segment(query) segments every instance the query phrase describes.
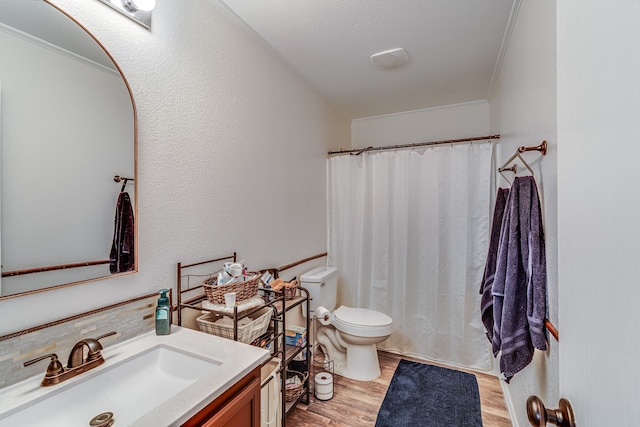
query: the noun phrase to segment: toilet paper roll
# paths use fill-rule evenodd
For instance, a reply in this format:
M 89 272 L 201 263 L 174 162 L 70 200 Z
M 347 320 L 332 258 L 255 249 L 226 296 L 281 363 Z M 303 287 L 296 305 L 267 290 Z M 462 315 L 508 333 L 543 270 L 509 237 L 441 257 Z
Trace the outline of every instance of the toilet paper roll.
M 331 374 L 327 372 L 321 372 L 316 374 L 314 378 L 314 383 L 315 395 L 317 399 L 322 400 L 330 400 L 333 396 L 333 378 Z
M 333 320 L 333 315 L 328 309 L 323 306 L 320 306 L 316 308 L 315 313 L 315 317 L 319 320 L 322 325 L 329 325 Z

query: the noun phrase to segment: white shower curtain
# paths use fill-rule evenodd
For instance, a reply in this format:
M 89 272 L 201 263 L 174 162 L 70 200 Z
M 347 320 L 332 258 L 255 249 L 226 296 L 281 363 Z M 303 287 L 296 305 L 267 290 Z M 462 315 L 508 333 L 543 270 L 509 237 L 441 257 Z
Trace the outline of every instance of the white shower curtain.
M 487 253 L 490 223 L 492 158 L 493 143 L 479 143 L 447 145 L 408 150 L 384 151 L 354 156 L 345 155 L 328 158 L 329 264 L 340 268 L 338 303 L 350 306 L 368 308 L 386 313 L 394 320 L 393 334 L 380 348 L 464 367 L 488 371 L 492 369 L 492 359 L 479 312 L 480 300 L 479 289 Z

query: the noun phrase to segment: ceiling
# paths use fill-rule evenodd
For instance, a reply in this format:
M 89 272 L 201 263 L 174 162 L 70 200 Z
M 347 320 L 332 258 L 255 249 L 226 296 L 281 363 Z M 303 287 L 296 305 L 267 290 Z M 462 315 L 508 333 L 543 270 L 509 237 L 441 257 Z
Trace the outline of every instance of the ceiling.
M 245 0 L 212 0 L 229 16 L 260 38 L 312 86 L 349 118 L 354 119 L 487 99 L 502 56 L 502 47 L 510 32 L 512 11 L 520 0 L 273 0 L 266 1 Z M 402 47 L 409 53 L 409 64 L 390 71 L 381 71 L 373 67 L 369 58 L 373 53 Z
M 210 0 L 228 16 L 260 40 L 348 118 L 355 119 L 488 99 L 510 31 L 514 12 L 521 0 Z M 66 48 L 94 61 L 114 67 L 101 49 L 77 51 L 83 47 L 66 45 L 66 40 L 80 40 L 75 34 L 68 36 L 65 31 L 82 31 L 74 25 L 68 25 L 68 19 L 40 0 L 1 0 L 0 5 L 0 21 Z M 373 67 L 369 58 L 374 53 L 400 47 L 408 52 L 409 64 L 390 71 L 381 71 Z M 83 34 L 94 48 L 96 44 Z

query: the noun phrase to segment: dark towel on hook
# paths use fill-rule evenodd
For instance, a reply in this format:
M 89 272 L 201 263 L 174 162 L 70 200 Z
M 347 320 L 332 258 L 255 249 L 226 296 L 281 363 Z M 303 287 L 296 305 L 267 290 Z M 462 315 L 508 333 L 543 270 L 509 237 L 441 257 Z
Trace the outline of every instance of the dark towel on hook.
M 496 269 L 492 290 L 494 311 L 494 324 L 492 348 L 495 357 L 500 353 L 500 369 L 508 382 L 512 376 L 528 365 L 533 358 L 534 348 L 544 351 L 547 347 L 545 325 L 547 297 L 546 290 L 546 267 L 544 237 L 541 208 L 535 181 L 532 176 L 515 177 L 509 193 L 501 230 Z
M 126 192 L 120 192 L 117 202 L 114 224 L 114 234 L 112 246 L 110 254 L 110 269 L 111 273 L 119 273 L 133 270 L 135 265 L 134 242 L 134 216 L 129 194 Z
M 503 188 L 499 188 L 497 192 L 490 237 L 489 248 L 484 272 L 480 288 L 481 300 L 481 317 L 490 343 L 493 339 L 494 318 L 493 317 L 493 297 L 491 292 L 495 274 L 502 221 L 509 192 L 509 189 Z

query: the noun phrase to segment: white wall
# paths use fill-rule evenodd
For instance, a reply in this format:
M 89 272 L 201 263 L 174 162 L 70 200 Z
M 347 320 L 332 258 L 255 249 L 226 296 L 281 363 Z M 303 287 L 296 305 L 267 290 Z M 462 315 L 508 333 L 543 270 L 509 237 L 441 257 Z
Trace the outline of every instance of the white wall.
M 640 270 L 638 243 L 640 239 L 638 172 L 635 160 L 640 156 L 638 137 L 640 133 L 640 39 L 640 6 L 636 0 L 623 0 L 605 3 L 594 0 L 558 1 L 558 154 L 559 290 L 561 322 L 560 393 L 571 401 L 580 427 L 640 426 L 638 348 L 638 325 L 640 321 L 640 293 L 638 285 Z
M 518 145 L 535 146 L 545 139 L 549 145 L 547 155 L 542 157 L 536 152 L 523 155 L 534 167 L 536 181 L 542 197 L 544 217 L 548 282 L 549 318 L 562 332 L 562 326 L 558 321 L 558 256 L 557 241 L 558 227 L 557 214 L 558 198 L 556 184 L 557 169 L 556 110 L 555 0 L 523 0 L 521 4 L 490 102 L 491 133 L 501 134 L 497 157 L 499 167 L 515 152 Z M 546 353 L 537 351 L 532 363 L 514 377 L 504 390 L 516 425 L 524 426 L 528 425 L 525 406 L 526 399 L 535 393 L 552 406 L 558 401 L 558 365 L 559 351 L 558 344 L 549 334 L 550 348 Z M 507 187 L 507 182 L 500 177 L 497 184 Z
M 489 131 L 488 127 L 489 119 L 489 105 L 486 100 L 406 112 L 402 113 L 352 120 L 352 144 L 353 148 L 377 147 L 382 146 L 426 142 L 430 141 L 480 136 L 485 136 Z
M 235 250 L 254 268 L 279 266 L 326 250 L 325 167 L 327 150 L 350 147 L 350 123 L 249 35 L 234 25 L 207 0 L 160 1 L 153 13 L 152 31 L 148 31 L 97 1 L 54 0 L 90 29 L 107 47 L 123 70 L 132 88 L 138 110 L 139 273 L 36 295 L 0 301 L 0 333 L 9 332 L 167 287 L 175 287 L 175 263 L 202 260 L 223 255 Z

